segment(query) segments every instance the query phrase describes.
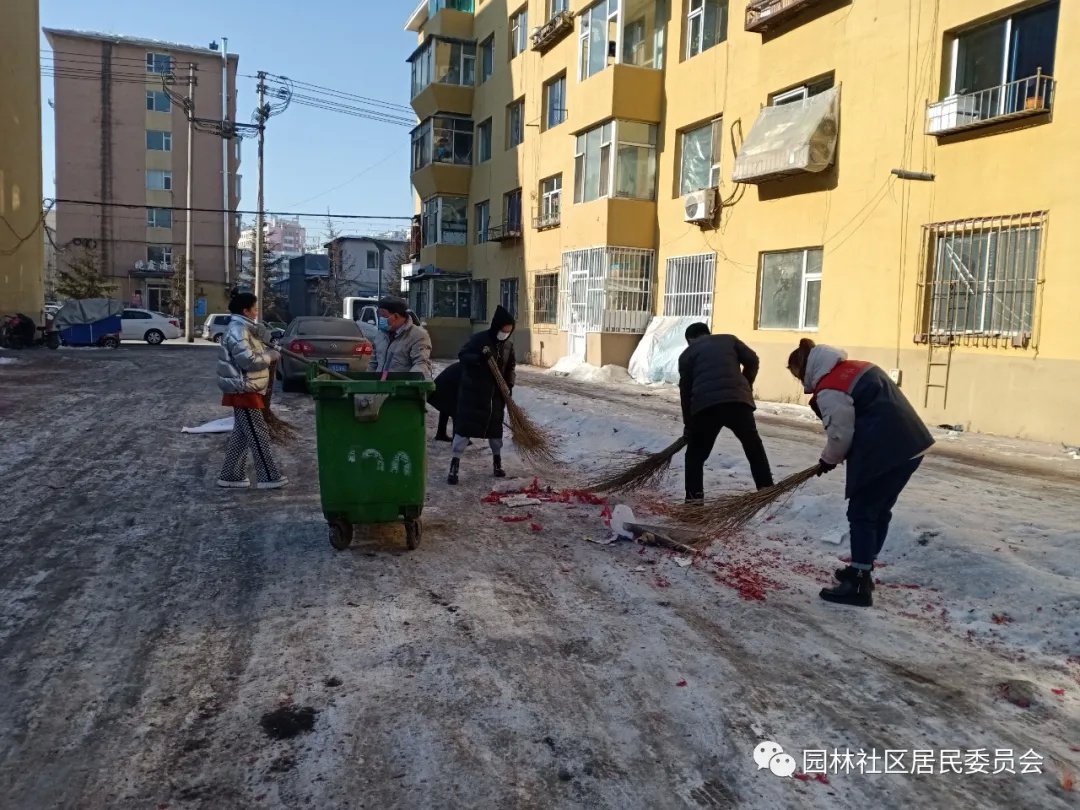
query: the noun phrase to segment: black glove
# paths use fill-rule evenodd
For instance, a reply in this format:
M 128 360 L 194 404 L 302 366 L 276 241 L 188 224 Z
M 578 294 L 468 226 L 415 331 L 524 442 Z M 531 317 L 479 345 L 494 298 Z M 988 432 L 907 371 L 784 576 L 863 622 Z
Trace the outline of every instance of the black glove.
M 835 469 L 837 465 L 829 463 L 823 460 L 819 460 L 818 465 L 818 470 L 817 475 L 820 476 L 828 473 Z
M 691 429 L 689 425 L 685 425 L 683 433 L 682 438 L 689 441 L 691 437 Z
M 486 358 L 490 358 L 492 355 L 492 351 L 490 347 L 484 346 L 482 349 L 482 355 Z

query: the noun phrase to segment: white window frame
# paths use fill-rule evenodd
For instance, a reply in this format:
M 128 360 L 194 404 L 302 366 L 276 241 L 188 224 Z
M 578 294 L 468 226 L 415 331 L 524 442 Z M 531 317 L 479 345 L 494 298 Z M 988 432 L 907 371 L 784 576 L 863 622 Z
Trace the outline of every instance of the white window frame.
M 822 78 L 774 95 L 770 102 L 770 106 L 779 106 L 804 100 L 827 91 L 835 86 L 835 81 L 833 77 L 827 76 Z
M 422 211 L 422 222 L 423 242 L 424 246 L 435 245 L 464 246 L 468 243 L 468 197 L 448 196 L 434 196 L 423 202 Z M 445 214 L 450 207 L 449 200 L 465 201 L 462 209 L 464 213 L 464 231 L 451 232 L 446 230 L 448 218 Z M 458 233 L 457 241 L 445 238 L 448 233 Z M 433 237 L 429 239 L 429 228 Z
M 610 120 L 576 137 L 575 150 L 575 189 L 574 204 L 581 204 L 612 196 L 615 162 L 613 152 L 613 145 L 616 141 L 616 121 Z M 598 182 L 597 194 L 589 199 L 588 195 L 589 191 L 584 185 L 588 174 L 587 168 L 589 164 L 588 143 L 588 135 L 597 130 L 601 131 L 600 141 L 596 155 Z
M 548 0 L 547 5 L 547 19 L 549 20 L 555 17 L 557 13 L 568 11 L 569 9 L 569 0 Z
M 757 328 L 761 331 L 780 331 L 815 332 L 819 330 L 820 320 L 820 308 L 822 277 L 822 270 L 813 273 L 809 272 L 809 256 L 812 250 L 823 254 L 823 250 L 820 246 L 801 249 L 762 252 L 761 257 L 758 282 L 758 294 L 759 300 L 757 316 Z M 802 262 L 800 272 L 800 286 L 799 317 L 797 326 L 761 326 L 761 294 L 764 284 L 765 262 L 767 256 L 802 253 Z M 806 318 L 807 292 L 809 284 L 816 281 L 819 285 L 819 299 L 818 325 L 806 326 Z M 821 264 L 823 270 L 823 260 Z
M 679 171 L 680 191 L 681 196 L 708 188 L 714 188 L 719 187 L 722 158 L 722 144 L 723 120 L 721 116 L 701 126 L 686 130 L 680 133 L 680 167 Z M 685 175 L 687 150 L 686 145 L 686 136 L 698 132 L 707 128 L 710 130 L 710 146 L 711 162 L 708 185 L 701 188 L 688 188 Z
M 147 227 L 162 228 L 173 228 L 173 212 L 171 208 L 147 207 Z M 158 215 L 165 214 L 168 218 L 168 225 L 163 225 L 158 223 Z
M 476 244 L 482 244 L 488 242 L 490 222 L 490 200 L 486 200 L 475 204 L 474 208 L 476 223 Z
M 146 107 L 147 111 L 162 113 L 170 113 L 172 110 L 172 102 L 168 95 L 162 91 L 148 90 L 146 94 L 147 101 L 151 103 Z M 166 109 L 158 109 L 156 103 L 161 97 L 165 99 L 166 105 Z
M 173 247 L 170 245 L 148 245 L 146 247 L 147 262 L 157 262 L 165 266 L 173 266 Z M 151 250 L 161 250 L 162 260 L 152 259 L 150 254 Z
M 172 73 L 172 58 L 168 53 L 152 52 L 146 52 L 146 73 L 154 75 L 167 75 Z M 165 71 L 159 69 L 159 59 L 163 59 L 167 62 Z
M 525 129 L 524 114 L 524 98 L 515 101 L 507 106 L 507 143 L 506 147 L 508 150 L 515 148 L 524 142 Z M 515 128 L 515 114 L 517 119 Z M 515 141 L 515 134 L 517 138 Z
M 545 130 L 550 130 L 565 122 L 567 117 L 566 102 L 566 74 L 561 74 L 544 84 L 544 118 Z M 552 106 L 553 97 L 552 90 L 557 87 L 561 87 L 558 102 L 560 106 L 556 108 Z
M 380 251 L 376 250 L 366 250 L 366 270 L 381 270 Z M 374 259 L 374 264 L 372 263 Z
M 611 167 L 610 196 L 614 198 L 655 201 L 658 170 L 658 153 L 657 142 L 659 135 L 659 129 L 657 125 L 638 122 L 622 122 L 615 120 L 613 131 L 614 148 L 611 154 Z M 643 148 L 651 152 L 651 162 L 649 166 L 651 177 L 650 192 L 647 197 L 641 197 L 634 195 L 621 194 L 619 190 L 619 176 L 620 162 L 618 157 L 624 145 L 639 148 Z M 629 123 L 648 127 L 651 132 L 651 143 L 647 140 L 632 140 L 622 132 L 622 125 Z
M 666 260 L 663 305 L 663 316 L 668 317 L 688 317 L 701 318 L 710 324 L 713 313 L 714 293 L 716 282 L 716 253 L 705 253 L 672 257 Z
M 615 24 L 615 62 L 617 63 L 621 54 L 622 38 L 622 27 L 620 23 L 622 0 L 600 0 L 580 12 L 577 17 L 580 21 L 578 48 L 578 81 L 581 82 L 601 72 L 611 66 L 610 45 L 611 41 L 608 34 L 613 20 Z M 602 40 L 605 50 L 605 62 L 604 67 L 594 73 L 587 73 L 592 40 L 591 35 L 591 15 L 593 9 L 607 3 L 607 13 L 605 19 L 605 32 Z
M 500 280 L 500 305 L 509 312 L 513 318 L 518 319 L 520 288 L 519 279 L 515 278 L 505 278 Z
M 521 187 L 508 192 L 503 195 L 503 228 L 506 233 L 521 233 L 523 229 L 523 222 L 524 216 L 523 207 L 523 196 Z M 517 221 L 513 222 L 510 215 L 511 201 L 516 198 L 517 202 Z
M 165 170 L 155 170 L 151 169 L 146 171 L 146 189 L 156 191 L 172 191 L 173 187 L 173 176 L 171 171 Z M 160 175 L 162 180 L 162 185 L 159 187 L 155 185 L 151 185 L 151 177 L 155 177 Z
M 510 53 L 508 57 L 512 60 L 528 50 L 528 18 L 526 5 L 521 8 L 510 17 L 509 34 L 510 38 L 509 45 Z
M 727 27 L 730 22 L 730 5 L 729 0 L 722 0 L 718 1 L 717 23 L 724 19 L 723 30 L 717 31 L 716 42 L 708 48 L 704 48 L 705 20 L 705 6 L 706 0 L 687 0 L 687 10 L 685 30 L 686 42 L 685 59 L 691 59 L 702 54 L 727 40 Z M 699 20 L 697 36 L 692 35 L 693 20 Z M 696 53 L 693 49 L 696 44 Z
M 477 163 L 482 164 L 492 159 L 492 136 L 493 126 L 492 119 L 489 118 L 477 125 L 476 143 Z
M 487 279 L 472 279 L 470 285 L 470 320 L 475 323 L 480 322 L 486 323 L 488 321 L 487 310 Z
M 147 151 L 153 151 L 172 152 L 172 132 L 165 130 L 146 130 L 147 140 Z M 158 149 L 150 145 L 150 135 L 162 135 L 162 148 Z
M 562 173 L 541 180 L 541 225 L 545 227 L 553 227 L 561 224 Z

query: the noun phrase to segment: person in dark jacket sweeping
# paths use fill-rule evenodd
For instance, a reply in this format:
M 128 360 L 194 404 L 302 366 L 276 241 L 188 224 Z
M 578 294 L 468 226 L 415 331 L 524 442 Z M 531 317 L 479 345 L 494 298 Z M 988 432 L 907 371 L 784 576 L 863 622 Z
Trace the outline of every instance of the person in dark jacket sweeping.
M 488 364 L 488 359 L 493 358 L 511 392 L 515 383 L 516 361 L 513 343 L 509 340 L 516 325 L 515 319 L 501 306 L 497 306 L 489 330 L 474 334 L 460 351 L 461 378 L 457 406 L 454 416 L 454 433 L 451 465 L 448 477 L 448 484 L 457 485 L 459 478 L 460 460 L 471 438 L 488 439 L 493 455 L 493 473 L 496 478 L 505 478 L 501 457 L 504 415 L 506 404 Z
M 685 435 L 688 441 L 685 464 L 686 502 L 701 501 L 704 497 L 704 464 L 711 454 L 719 434 L 725 427 L 730 429 L 743 446 L 757 489 L 763 489 L 774 485 L 767 455 L 757 429 L 754 415 L 755 405 L 752 387 L 759 369 L 759 359 L 751 349 L 733 335 L 711 335 L 708 325 L 699 322 L 690 325 L 684 334 L 689 345 L 679 358 L 680 389 Z
M 868 607 L 872 605 L 874 563 L 884 544 L 896 501 L 934 442 L 927 428 L 899 388 L 882 369 L 869 362 L 848 360 L 845 352 L 804 338 L 788 360 L 789 371 L 803 383 L 805 392 L 813 395 L 810 404 L 824 424 L 828 439 L 819 461 L 821 475 L 847 461 L 846 496 L 852 564 L 835 572 L 840 586 L 822 589 L 820 597 L 830 602 Z
M 452 437 L 447 431 L 450 419 L 454 416 L 457 406 L 462 375 L 462 366 L 460 362 L 455 362 L 440 373 L 434 380 L 435 390 L 428 398 L 428 404 L 440 414 L 437 432 L 435 436 L 436 441 L 451 443 Z

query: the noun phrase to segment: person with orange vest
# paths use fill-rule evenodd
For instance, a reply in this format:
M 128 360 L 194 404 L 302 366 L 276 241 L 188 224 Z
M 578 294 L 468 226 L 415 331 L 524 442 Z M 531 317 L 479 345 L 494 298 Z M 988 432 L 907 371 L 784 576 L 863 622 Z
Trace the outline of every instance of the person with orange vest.
M 819 460 L 819 476 L 827 473 L 846 460 L 847 466 L 846 492 L 852 564 L 835 572 L 840 585 L 822 590 L 819 596 L 829 602 L 867 607 L 872 605 L 874 563 L 885 542 L 895 503 L 935 440 L 900 389 L 883 370 L 870 362 L 849 360 L 844 351 L 803 339 L 788 360 L 788 370 L 803 383 L 805 392 L 812 395 L 810 406 L 822 421 L 828 438 Z

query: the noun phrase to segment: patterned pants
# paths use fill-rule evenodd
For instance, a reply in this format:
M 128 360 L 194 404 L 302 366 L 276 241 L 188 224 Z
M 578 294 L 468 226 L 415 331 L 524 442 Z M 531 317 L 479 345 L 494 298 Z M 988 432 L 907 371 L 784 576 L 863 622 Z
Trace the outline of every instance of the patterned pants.
M 238 482 L 245 480 L 245 473 L 248 451 L 252 453 L 258 482 L 277 481 L 282 477 L 272 452 L 269 432 L 262 411 L 244 408 L 234 408 L 234 427 L 226 445 L 226 455 L 220 476 L 221 480 Z

